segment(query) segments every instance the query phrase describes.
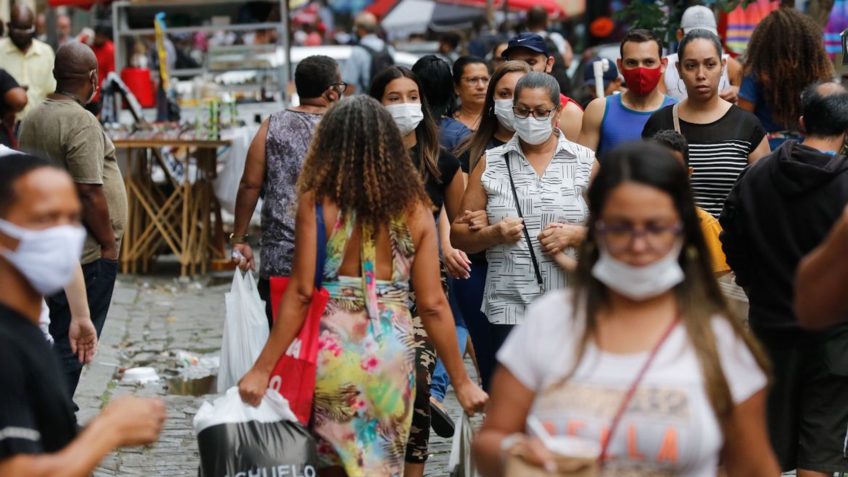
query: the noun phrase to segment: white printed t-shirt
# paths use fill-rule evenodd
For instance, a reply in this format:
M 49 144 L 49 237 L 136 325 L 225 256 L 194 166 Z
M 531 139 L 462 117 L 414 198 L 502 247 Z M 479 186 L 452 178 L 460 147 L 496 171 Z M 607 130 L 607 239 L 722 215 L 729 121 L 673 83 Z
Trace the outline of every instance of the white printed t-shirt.
M 513 331 L 498 354 L 498 360 L 523 384 L 537 393 L 531 412 L 537 416 L 553 434 L 573 435 L 601 442 L 625 394 L 648 357 L 649 352 L 621 355 L 601 351 L 591 342 L 573 376 L 562 384 L 558 384 L 573 368 L 575 350 L 582 333 L 572 317 L 571 293 L 561 290 L 548 293 L 528 308 L 525 322 Z M 723 442 L 720 427 L 706 394 L 701 367 L 681 323 L 669 335 L 637 390 L 612 438 L 608 451 L 611 460 L 605 465 L 603 477 L 631 475 L 650 476 L 715 477 Z M 711 320 L 722 368 L 728 382 L 734 404 L 744 402 L 767 385 L 767 379 L 744 342 L 722 317 Z

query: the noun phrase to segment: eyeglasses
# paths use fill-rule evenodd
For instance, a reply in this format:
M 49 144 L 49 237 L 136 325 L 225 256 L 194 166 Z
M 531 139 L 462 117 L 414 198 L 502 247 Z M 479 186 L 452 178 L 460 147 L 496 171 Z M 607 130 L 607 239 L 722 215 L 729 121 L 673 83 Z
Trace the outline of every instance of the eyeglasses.
M 329 86 L 335 88 L 336 88 L 339 93 L 339 94 L 343 94 L 346 90 L 348 86 L 348 84 L 344 82 L 337 82 L 339 83 L 334 83 Z
M 524 119 L 532 115 L 535 119 L 540 121 L 544 121 L 549 119 L 552 113 L 556 108 L 547 109 L 547 110 L 542 109 L 538 109 L 532 110 L 517 106 L 513 108 L 514 116 L 521 119 Z
M 469 78 L 463 77 L 462 81 L 468 85 L 471 86 L 475 85 L 479 83 L 485 85 L 489 83 L 490 79 L 488 76 L 483 76 L 481 77 L 473 77 Z
M 674 243 L 674 239 L 681 235 L 683 230 L 682 224 L 667 225 L 651 224 L 637 228 L 630 224 L 609 224 L 598 222 L 595 229 L 597 234 L 602 238 L 608 249 L 614 252 L 623 251 L 631 247 L 637 238 L 642 238 L 650 250 L 657 252 L 668 251 Z

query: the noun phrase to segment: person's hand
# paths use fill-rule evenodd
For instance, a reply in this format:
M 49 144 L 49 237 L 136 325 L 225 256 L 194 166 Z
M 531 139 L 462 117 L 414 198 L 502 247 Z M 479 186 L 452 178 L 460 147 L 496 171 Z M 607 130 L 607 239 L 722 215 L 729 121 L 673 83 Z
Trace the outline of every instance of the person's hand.
M 101 247 L 101 258 L 114 261 L 118 259 L 118 252 L 117 245 L 114 243 Z
M 124 396 L 116 399 L 106 406 L 99 419 L 104 419 L 107 428 L 113 431 L 118 438 L 118 447 L 144 445 L 155 442 L 158 438 L 166 418 L 166 407 L 161 399 L 140 398 L 132 396 Z
M 95 326 L 89 316 L 73 316 L 69 328 L 68 336 L 72 353 L 78 357 L 80 363 L 89 364 L 95 356 L 98 342 Z
M 454 389 L 456 394 L 457 399 L 464 410 L 469 416 L 473 416 L 477 411 L 482 411 L 488 400 L 488 395 L 474 382 L 469 378 L 467 378 L 460 383 L 454 385 Z
M 582 240 L 585 235 L 585 230 L 583 226 L 571 224 L 551 223 L 539 234 L 538 238 L 543 252 L 549 255 L 554 255 L 570 247 L 578 245 Z
M 269 373 L 259 370 L 254 367 L 249 370 L 239 382 L 238 386 L 240 396 L 243 402 L 255 407 L 259 406 L 268 388 L 270 377 Z
M 513 450 L 522 456 L 526 462 L 536 467 L 543 468 L 548 472 L 552 474 L 558 471 L 554 453 L 549 450 L 540 439 L 527 437 L 516 444 Z
M 507 217 L 503 219 L 496 225 L 496 232 L 500 242 L 506 244 L 513 244 L 521 240 L 523 236 L 524 228 L 523 219 Z
M 232 260 L 238 262 L 238 266 L 242 271 L 255 270 L 255 259 L 253 251 L 250 245 L 246 243 L 237 243 L 232 245 Z
M 481 230 L 489 225 L 487 212 L 485 210 L 471 211 L 466 210 L 455 222 L 468 225 L 469 231 L 476 232 Z
M 470 277 L 471 263 L 466 253 L 461 250 L 452 248 L 448 246 L 449 247 L 444 247 L 444 259 L 447 270 L 451 277 L 458 279 L 467 279 Z
M 719 94 L 720 98 L 732 103 L 736 104 L 738 100 L 739 86 L 730 86 L 722 90 Z

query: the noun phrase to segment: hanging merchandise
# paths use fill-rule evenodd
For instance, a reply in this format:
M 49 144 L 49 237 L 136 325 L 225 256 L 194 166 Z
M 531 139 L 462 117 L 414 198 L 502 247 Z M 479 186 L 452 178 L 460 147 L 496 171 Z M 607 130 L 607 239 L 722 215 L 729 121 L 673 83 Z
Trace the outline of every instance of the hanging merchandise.
M 740 6 L 727 14 L 727 22 L 726 43 L 727 47 L 737 54 L 742 54 L 746 49 L 755 28 L 761 21 L 773 11 L 780 7 L 780 1 L 770 0 L 753 0 L 745 7 Z

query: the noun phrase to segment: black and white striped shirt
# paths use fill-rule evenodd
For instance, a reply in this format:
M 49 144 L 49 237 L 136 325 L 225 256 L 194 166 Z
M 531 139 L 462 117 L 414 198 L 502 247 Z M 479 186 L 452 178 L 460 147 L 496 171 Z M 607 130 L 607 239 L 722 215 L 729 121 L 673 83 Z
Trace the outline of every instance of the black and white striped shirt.
M 725 199 L 735 184 L 740 174 L 748 164 L 748 157 L 759 145 L 766 133 L 756 116 L 734 105 L 719 120 L 706 124 L 695 124 L 680 120 L 681 131 L 689 143 L 689 164 L 693 169 L 691 183 L 697 205 L 717 218 L 721 213 Z M 643 138 L 650 138 L 659 130 L 674 130 L 672 110 L 670 106 L 655 112 L 646 124 L 642 134 Z

